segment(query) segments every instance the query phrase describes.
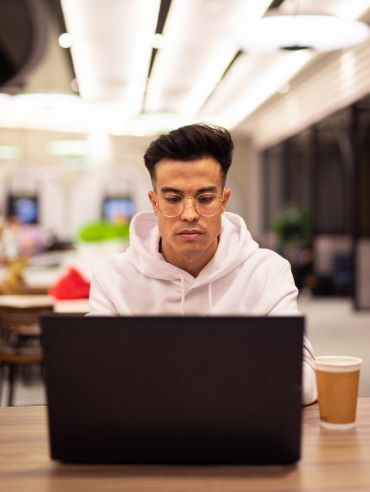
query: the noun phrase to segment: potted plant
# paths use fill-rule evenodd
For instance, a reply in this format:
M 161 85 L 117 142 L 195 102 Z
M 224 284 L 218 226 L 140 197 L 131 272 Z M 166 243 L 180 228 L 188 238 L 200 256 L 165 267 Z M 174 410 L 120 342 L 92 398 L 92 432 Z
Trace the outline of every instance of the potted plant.
M 312 238 L 314 219 L 312 212 L 308 211 L 303 211 L 296 206 L 293 202 L 289 202 L 284 205 L 281 211 L 273 220 L 272 225 L 272 229 L 276 236 L 277 237 L 279 250 L 283 251 L 291 243 L 299 244 L 301 248 L 306 248 L 310 246 Z
M 125 251 L 128 245 L 129 237 L 129 224 L 111 223 L 98 221 L 84 225 L 78 232 L 76 244 L 79 261 L 79 265 L 83 272 L 88 275 L 93 264 L 100 259 L 105 257 Z
M 272 230 L 277 237 L 279 253 L 290 261 L 295 282 L 298 288 L 309 287 L 312 282 L 308 280 L 312 278 L 313 252 L 311 246 L 313 231 L 314 217 L 311 211 L 303 211 L 297 207 L 294 203 L 290 202 L 284 205 L 280 213 L 273 219 L 272 226 Z

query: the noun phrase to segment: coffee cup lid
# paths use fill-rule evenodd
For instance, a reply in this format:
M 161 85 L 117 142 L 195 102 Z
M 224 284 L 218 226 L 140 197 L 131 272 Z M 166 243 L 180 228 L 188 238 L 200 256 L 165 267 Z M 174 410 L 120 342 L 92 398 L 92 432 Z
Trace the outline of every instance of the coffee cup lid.
M 329 355 L 327 356 L 320 356 L 315 358 L 314 362 L 316 368 L 329 371 L 349 371 L 354 370 L 359 368 L 363 362 L 361 358 L 352 356 L 334 355 Z

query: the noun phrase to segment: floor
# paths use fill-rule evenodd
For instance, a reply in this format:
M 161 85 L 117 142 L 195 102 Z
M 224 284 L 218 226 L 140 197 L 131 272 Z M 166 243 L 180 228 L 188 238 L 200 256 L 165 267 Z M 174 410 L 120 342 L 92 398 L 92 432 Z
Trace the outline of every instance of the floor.
M 306 315 L 306 324 L 307 334 L 314 347 L 315 355 L 355 355 L 363 358 L 363 365 L 361 371 L 359 395 L 370 397 L 370 312 L 357 312 L 352 309 L 351 302 L 347 299 L 323 299 L 313 298 L 302 295 L 299 300 L 299 306 L 302 313 Z M 45 404 L 45 395 L 43 385 L 37 377 L 25 383 L 21 381 L 17 384 L 15 404 L 20 405 Z

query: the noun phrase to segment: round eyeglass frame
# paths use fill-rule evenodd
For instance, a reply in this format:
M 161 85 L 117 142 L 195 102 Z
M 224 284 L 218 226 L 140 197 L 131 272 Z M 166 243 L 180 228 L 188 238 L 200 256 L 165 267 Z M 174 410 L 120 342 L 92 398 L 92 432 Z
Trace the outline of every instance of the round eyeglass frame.
M 169 215 L 164 213 L 160 208 L 159 203 L 159 201 L 156 197 L 155 203 L 158 210 L 162 215 L 169 218 L 173 218 L 177 217 L 183 213 L 184 209 L 184 200 L 189 199 L 191 199 L 193 203 L 193 206 L 196 212 L 200 215 L 204 217 L 212 217 L 218 214 L 222 208 L 222 203 L 224 199 L 224 194 L 225 190 L 224 188 L 222 195 L 220 196 L 215 193 L 205 192 L 206 193 L 201 193 L 195 197 L 184 197 L 177 193 L 173 193 L 173 195 L 176 195 L 181 197 L 182 198 L 182 202 L 181 203 L 182 207 L 180 211 L 175 215 Z M 209 195 L 209 194 L 213 195 L 218 198 L 221 204 L 220 209 L 216 212 L 210 215 L 205 215 L 198 210 L 197 205 L 197 198 L 202 195 L 203 195 L 205 194 Z

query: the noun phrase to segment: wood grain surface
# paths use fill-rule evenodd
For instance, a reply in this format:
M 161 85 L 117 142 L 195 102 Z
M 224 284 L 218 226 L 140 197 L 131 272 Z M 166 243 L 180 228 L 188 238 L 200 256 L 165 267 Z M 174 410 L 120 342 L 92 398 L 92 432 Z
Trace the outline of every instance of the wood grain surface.
M 94 491 L 181 492 L 190 491 L 213 492 L 244 491 L 265 492 L 274 491 L 289 492 L 293 491 L 354 492 L 370 492 L 370 398 L 361 398 L 358 403 L 358 414 L 356 428 L 346 431 L 331 431 L 320 428 L 317 404 L 306 408 L 304 412 L 302 460 L 295 466 L 169 466 L 65 465 L 51 461 L 49 457 L 45 407 L 8 407 L 0 408 L 0 490 L 5 492 L 57 492 Z

